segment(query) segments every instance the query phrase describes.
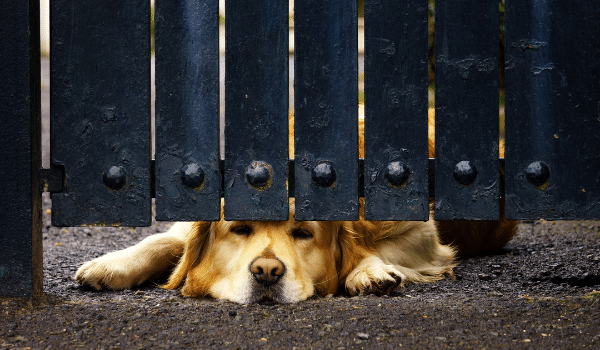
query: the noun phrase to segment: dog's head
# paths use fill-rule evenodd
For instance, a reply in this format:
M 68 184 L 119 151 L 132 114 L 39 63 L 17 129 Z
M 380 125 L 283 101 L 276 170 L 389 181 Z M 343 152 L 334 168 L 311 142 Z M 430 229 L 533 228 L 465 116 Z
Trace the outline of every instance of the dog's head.
M 195 225 L 188 241 L 184 254 L 165 287 L 174 288 L 182 286 L 182 295 L 200 297 L 209 295 L 218 299 L 226 299 L 240 303 L 253 303 L 266 299 L 281 303 L 291 303 L 301 301 L 315 294 L 324 295 L 336 293 L 342 281 L 352 268 L 365 254 L 367 244 L 358 244 L 361 239 L 351 223 L 333 222 L 296 221 L 291 218 L 286 221 L 238 221 L 200 222 Z

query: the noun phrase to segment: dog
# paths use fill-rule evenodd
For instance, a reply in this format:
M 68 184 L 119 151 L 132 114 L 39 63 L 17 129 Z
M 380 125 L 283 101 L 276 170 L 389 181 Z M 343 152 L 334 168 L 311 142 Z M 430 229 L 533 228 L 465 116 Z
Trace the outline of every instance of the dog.
M 441 243 L 438 228 L 439 223 L 432 220 L 425 222 L 370 222 L 363 219 L 356 221 L 294 221 L 293 216 L 294 202 L 290 199 L 290 219 L 286 221 L 226 221 L 222 219 L 216 222 L 177 222 L 168 232 L 149 236 L 136 245 L 123 250 L 110 253 L 83 264 L 76 273 L 75 279 L 81 284 L 97 290 L 117 290 L 128 289 L 168 276 L 168 281 L 161 287 L 171 289 L 181 288 L 182 295 L 192 297 L 210 297 L 246 304 L 269 300 L 278 303 L 295 303 L 316 295 L 324 296 L 339 293 L 384 295 L 410 282 L 431 282 L 447 277 L 452 277 L 459 247 Z M 514 225 L 500 222 L 477 223 L 464 221 L 444 226 L 447 241 L 454 229 L 471 236 L 477 232 L 491 232 L 487 238 L 497 236 L 506 239 L 514 234 Z M 480 231 L 478 225 L 487 225 L 491 231 Z M 489 241 L 483 236 L 480 241 Z

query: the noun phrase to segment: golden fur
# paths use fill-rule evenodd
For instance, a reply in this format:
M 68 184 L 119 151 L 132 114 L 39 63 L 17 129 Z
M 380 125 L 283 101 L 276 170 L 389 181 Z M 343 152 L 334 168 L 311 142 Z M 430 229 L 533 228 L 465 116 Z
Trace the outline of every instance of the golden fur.
M 281 303 L 298 302 L 316 294 L 323 296 L 345 291 L 352 295 L 363 293 L 388 294 L 398 286 L 411 282 L 431 282 L 451 275 L 455 263 L 455 248 L 440 243 L 435 222 L 369 222 L 362 219 L 354 222 L 274 221 L 250 221 L 184 222 L 176 223 L 168 232 L 151 236 L 132 247 L 105 255 L 83 264 L 76 273 L 77 282 L 94 288 L 115 290 L 132 288 L 162 276 L 169 275 L 165 288 L 180 288 L 183 295 L 193 297 L 209 296 L 241 303 L 253 303 L 266 298 Z M 266 286 L 250 269 L 260 257 L 263 261 L 275 263 L 283 272 L 277 282 Z M 475 233 L 478 223 L 468 222 L 457 222 L 450 228 Z M 496 222 L 495 233 L 507 228 Z

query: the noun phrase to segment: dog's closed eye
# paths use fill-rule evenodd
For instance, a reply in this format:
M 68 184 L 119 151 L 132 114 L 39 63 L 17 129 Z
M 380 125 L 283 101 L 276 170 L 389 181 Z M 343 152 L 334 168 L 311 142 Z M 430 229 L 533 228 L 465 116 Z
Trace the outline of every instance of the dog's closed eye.
M 307 240 L 312 238 L 313 236 L 313 234 L 309 231 L 303 228 L 297 228 L 292 231 L 292 237 L 295 239 Z
M 243 236 L 249 236 L 252 232 L 253 231 L 251 227 L 247 225 L 240 225 L 232 228 L 231 231 L 232 232 L 238 235 Z

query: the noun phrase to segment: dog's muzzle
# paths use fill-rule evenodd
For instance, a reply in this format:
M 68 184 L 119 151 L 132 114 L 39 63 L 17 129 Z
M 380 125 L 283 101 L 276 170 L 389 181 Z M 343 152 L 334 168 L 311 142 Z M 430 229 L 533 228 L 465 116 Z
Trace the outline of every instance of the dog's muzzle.
M 273 285 L 277 283 L 285 273 L 285 265 L 278 258 L 273 258 L 259 257 L 252 261 L 250 265 L 250 271 L 255 280 L 264 287 L 268 287 Z

